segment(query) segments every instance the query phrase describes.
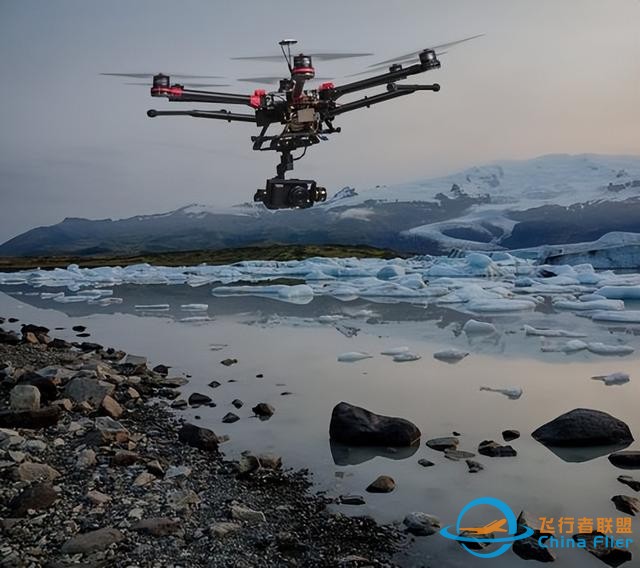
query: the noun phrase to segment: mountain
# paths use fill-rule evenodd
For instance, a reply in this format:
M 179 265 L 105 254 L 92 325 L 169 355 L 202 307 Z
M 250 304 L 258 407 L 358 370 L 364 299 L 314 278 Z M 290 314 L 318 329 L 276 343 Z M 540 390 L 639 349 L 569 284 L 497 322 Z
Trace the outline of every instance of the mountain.
M 129 254 L 152 252 L 221 248 L 274 243 L 299 244 L 363 244 L 407 252 L 446 253 L 453 249 L 495 250 L 532 247 L 540 245 L 594 241 L 611 231 L 640 232 L 640 157 L 588 155 L 549 155 L 529 160 L 500 162 L 472 168 L 448 176 L 411 183 L 365 189 L 343 188 L 325 203 L 308 210 L 268 211 L 260 204 L 245 204 L 224 208 L 194 204 L 166 213 L 115 220 L 66 219 L 55 225 L 30 230 L 0 245 L 0 256 Z

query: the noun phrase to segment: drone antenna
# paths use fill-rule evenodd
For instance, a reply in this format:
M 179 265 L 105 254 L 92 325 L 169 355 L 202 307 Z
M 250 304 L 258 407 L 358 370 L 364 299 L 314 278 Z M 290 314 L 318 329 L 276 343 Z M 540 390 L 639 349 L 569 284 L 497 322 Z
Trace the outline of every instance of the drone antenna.
M 288 67 L 289 71 L 292 72 L 291 59 L 291 45 L 297 44 L 297 40 L 293 39 L 284 39 L 279 42 L 282 52 Z M 287 52 L 285 52 L 285 45 L 287 48 Z

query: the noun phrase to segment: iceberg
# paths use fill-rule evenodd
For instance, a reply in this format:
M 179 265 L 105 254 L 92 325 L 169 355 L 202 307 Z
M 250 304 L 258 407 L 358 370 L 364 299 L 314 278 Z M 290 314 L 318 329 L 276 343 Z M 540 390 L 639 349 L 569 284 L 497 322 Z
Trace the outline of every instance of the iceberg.
M 447 349 L 449 350 L 444 350 L 434 353 L 433 357 L 438 360 L 452 364 L 460 361 L 464 358 L 469 355 L 469 353 L 461 350 L 455 349 Z
M 556 337 L 579 338 L 586 337 L 586 335 L 582 333 L 569 331 L 561 329 L 538 329 L 526 324 L 523 327 L 526 336 Z
M 591 319 L 594 321 L 626 323 L 640 323 L 640 310 L 629 310 L 625 311 L 612 312 L 608 311 L 597 311 L 591 315 Z
M 372 358 L 372 355 L 364 352 L 345 352 L 347 353 L 340 354 L 337 358 L 338 362 L 356 362 L 365 359 Z
M 629 374 L 622 372 L 615 372 L 608 375 L 596 376 L 590 377 L 593 379 L 602 381 L 605 385 L 609 386 L 614 385 L 621 385 L 626 383 L 630 381 L 630 377 Z
M 632 347 L 627 345 L 610 345 L 599 342 L 587 343 L 587 349 L 591 352 L 595 354 L 604 355 L 627 355 L 632 353 L 636 350 Z
M 629 300 L 640 300 L 640 284 L 635 286 L 604 286 L 596 291 L 595 293 L 608 299 Z
M 520 398 L 523 393 L 523 389 L 520 387 L 515 387 L 497 388 L 482 386 L 479 391 L 487 391 L 502 394 L 506 396 L 512 400 L 516 400 Z
M 470 319 L 463 325 L 462 330 L 465 334 L 470 335 L 492 335 L 497 333 L 497 329 L 493 324 L 486 322 L 482 322 Z
M 421 356 L 410 352 L 402 352 L 404 353 L 399 353 L 393 356 L 393 362 L 408 362 L 415 361 L 421 359 Z
M 561 300 L 553 302 L 553 307 L 555 308 L 575 311 L 592 310 L 614 310 L 619 311 L 625 309 L 624 302 L 620 300 L 608 300 L 579 301 Z

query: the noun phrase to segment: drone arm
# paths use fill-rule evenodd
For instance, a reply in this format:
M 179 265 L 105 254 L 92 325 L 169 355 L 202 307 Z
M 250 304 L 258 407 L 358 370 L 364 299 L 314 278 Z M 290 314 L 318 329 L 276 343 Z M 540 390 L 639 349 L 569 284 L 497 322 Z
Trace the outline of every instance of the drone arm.
M 250 114 L 234 113 L 225 110 L 213 111 L 194 110 L 176 111 L 160 111 L 152 109 L 147 112 L 148 117 L 153 118 L 159 116 L 189 116 L 197 118 L 205 118 L 225 120 L 229 122 L 235 121 L 244 122 L 256 122 L 255 115 Z
M 151 95 L 155 97 L 167 97 L 170 101 L 187 102 L 220 103 L 225 104 L 240 104 L 250 106 L 254 106 L 251 95 L 236 94 L 232 93 L 203 91 L 199 90 L 185 89 L 179 85 L 175 85 L 170 87 L 151 87 Z
M 393 84 L 388 86 L 388 92 L 375 95 L 368 97 L 366 96 L 361 99 L 340 105 L 328 111 L 329 120 L 338 115 L 354 110 L 362 108 L 367 108 L 375 104 L 403 96 L 411 94 L 419 90 L 426 90 L 437 91 L 441 88 L 438 84 L 428 85 L 404 85 L 400 86 Z

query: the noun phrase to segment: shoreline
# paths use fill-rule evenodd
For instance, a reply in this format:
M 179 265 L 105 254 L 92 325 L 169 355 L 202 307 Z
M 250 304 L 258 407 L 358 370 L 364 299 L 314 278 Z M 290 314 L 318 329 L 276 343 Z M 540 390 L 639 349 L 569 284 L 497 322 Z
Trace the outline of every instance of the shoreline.
M 224 459 L 224 440 L 196 424 L 188 425 L 171 411 L 169 404 L 187 379 L 167 376 L 163 369 L 149 370 L 146 359 L 88 342 L 70 342 L 49 338 L 49 329 L 23 324 L 22 335 L 0 330 L 0 496 L 0 567 L 8 566 L 199 566 L 394 566 L 390 559 L 399 549 L 404 536 L 396 527 L 379 525 L 370 517 L 350 517 L 328 510 L 333 500 L 310 491 L 309 472 L 284 469 L 279 456 L 245 454 L 238 462 Z

